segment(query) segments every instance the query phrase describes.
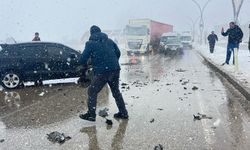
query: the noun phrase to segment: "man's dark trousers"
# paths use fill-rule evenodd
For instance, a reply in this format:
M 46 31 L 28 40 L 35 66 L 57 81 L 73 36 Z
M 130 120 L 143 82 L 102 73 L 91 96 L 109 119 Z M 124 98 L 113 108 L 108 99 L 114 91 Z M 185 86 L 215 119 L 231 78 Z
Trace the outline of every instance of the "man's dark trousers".
M 224 63 L 229 64 L 230 58 L 231 56 L 231 52 L 233 52 L 233 55 L 234 57 L 234 48 L 238 48 L 237 49 L 239 48 L 239 44 L 237 43 L 228 43 L 227 48 L 226 62 Z M 234 64 L 234 60 L 235 62 L 234 58 L 233 56 L 233 65 Z
M 210 53 L 213 53 L 214 52 L 215 42 L 209 42 L 210 49 Z
M 127 115 L 127 110 L 126 110 L 124 101 L 119 89 L 119 82 L 120 70 L 115 70 L 117 71 L 112 71 L 101 74 L 94 75 L 92 82 L 88 89 L 88 113 L 95 116 L 96 112 L 97 95 L 105 85 L 107 82 L 110 88 L 116 103 L 120 113 Z

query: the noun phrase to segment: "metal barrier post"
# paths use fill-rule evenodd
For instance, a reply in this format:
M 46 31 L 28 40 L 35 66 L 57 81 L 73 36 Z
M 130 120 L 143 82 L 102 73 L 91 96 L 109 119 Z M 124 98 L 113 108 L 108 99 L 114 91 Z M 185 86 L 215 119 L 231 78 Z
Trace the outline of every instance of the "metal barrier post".
M 239 68 L 238 59 L 238 48 L 234 48 L 234 61 L 235 69 L 238 73 Z

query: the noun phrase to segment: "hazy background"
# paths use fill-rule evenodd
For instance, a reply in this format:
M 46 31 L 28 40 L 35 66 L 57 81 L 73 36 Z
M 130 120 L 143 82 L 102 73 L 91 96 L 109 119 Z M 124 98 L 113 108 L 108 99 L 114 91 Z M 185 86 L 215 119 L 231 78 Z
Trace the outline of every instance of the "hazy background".
M 141 18 L 149 18 L 158 21 L 174 25 L 174 30 L 181 31 L 190 29 L 192 25 L 191 19 L 196 20 L 199 16 L 199 11 L 197 6 L 190 0 L 0 0 L 0 41 L 5 41 L 6 38 L 12 36 L 18 41 L 31 41 L 35 31 L 40 33 L 41 40 L 45 41 L 66 42 L 80 40 L 81 36 L 88 30 L 90 26 L 94 24 L 98 25 L 103 29 L 122 29 L 128 21 L 128 19 Z M 216 25 L 227 23 L 233 19 L 233 14 L 231 0 L 211 0 L 204 13 L 205 23 L 205 28 L 209 31 Z M 250 21 L 250 0 L 245 0 L 239 18 L 241 24 L 243 24 Z M 196 0 L 202 5 L 207 1 L 205 0 Z

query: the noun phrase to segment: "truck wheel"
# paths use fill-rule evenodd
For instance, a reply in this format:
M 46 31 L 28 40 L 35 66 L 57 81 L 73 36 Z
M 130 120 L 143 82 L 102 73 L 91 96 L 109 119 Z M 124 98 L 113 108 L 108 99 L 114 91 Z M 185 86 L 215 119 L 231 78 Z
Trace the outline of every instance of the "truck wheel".
M 17 88 L 23 83 L 22 81 L 19 73 L 11 71 L 10 71 L 8 72 L 7 72 L 3 75 L 1 79 L 1 83 L 3 87 L 9 89 L 13 89 Z

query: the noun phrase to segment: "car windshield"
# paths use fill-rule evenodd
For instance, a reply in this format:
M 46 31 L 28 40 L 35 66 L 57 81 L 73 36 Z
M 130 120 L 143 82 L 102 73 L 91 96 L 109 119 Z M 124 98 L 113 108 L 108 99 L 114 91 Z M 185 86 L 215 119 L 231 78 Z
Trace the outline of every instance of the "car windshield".
M 135 27 L 131 26 L 127 26 L 125 30 L 126 35 L 135 35 L 140 36 L 147 35 L 148 34 L 148 30 L 146 26 Z
M 161 42 L 168 44 L 177 43 L 179 42 L 179 38 L 176 36 L 165 36 L 161 38 Z

